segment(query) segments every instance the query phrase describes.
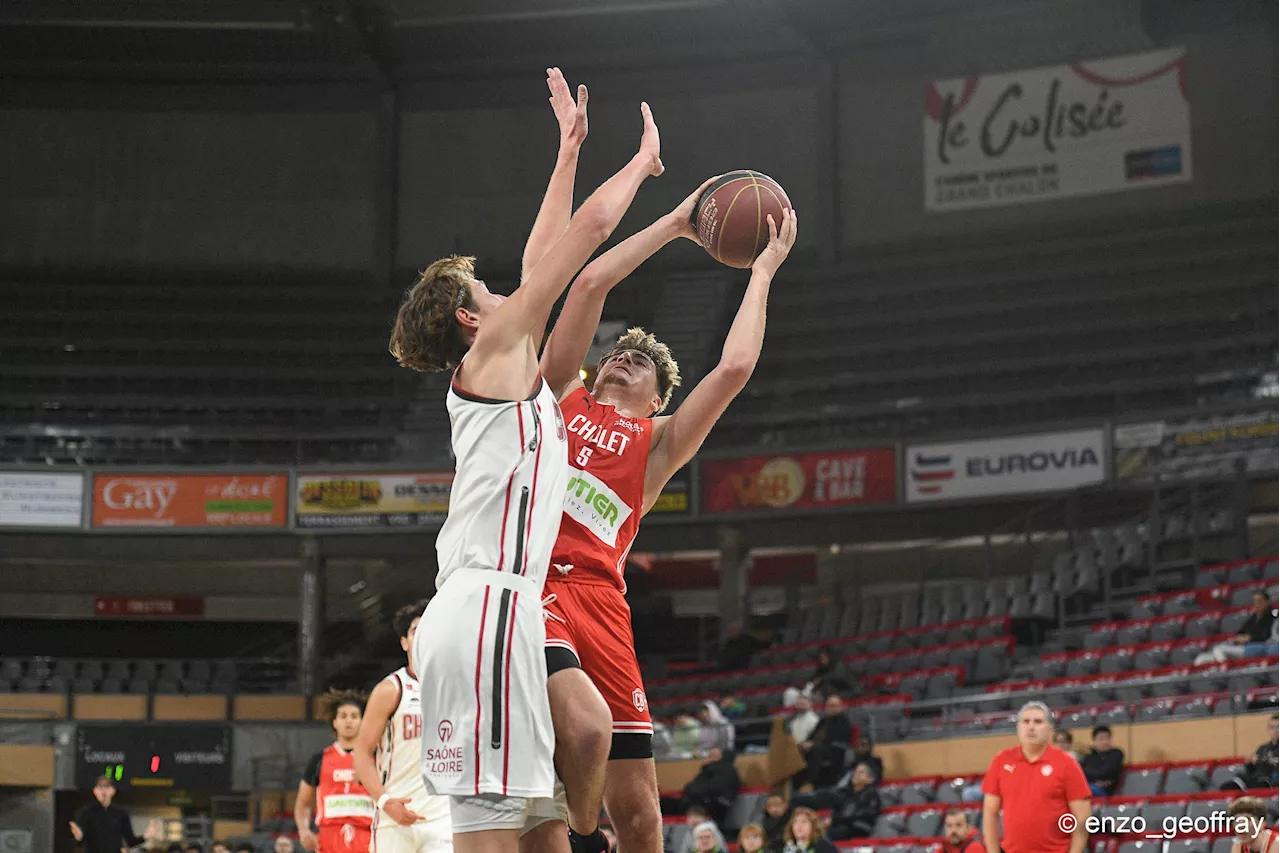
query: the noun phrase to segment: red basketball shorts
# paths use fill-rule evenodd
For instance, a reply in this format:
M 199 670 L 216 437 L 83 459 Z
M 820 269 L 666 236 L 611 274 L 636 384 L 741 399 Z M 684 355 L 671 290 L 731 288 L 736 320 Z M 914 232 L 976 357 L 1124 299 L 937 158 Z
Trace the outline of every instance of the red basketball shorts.
M 612 585 L 583 582 L 561 582 L 549 577 L 544 590 L 544 607 L 546 618 L 546 644 L 550 655 L 560 649 L 570 651 L 603 696 L 611 712 L 615 746 L 613 757 L 637 757 L 618 754 L 619 735 L 642 735 L 648 745 L 653 728 L 634 645 L 630 611 L 622 592 Z

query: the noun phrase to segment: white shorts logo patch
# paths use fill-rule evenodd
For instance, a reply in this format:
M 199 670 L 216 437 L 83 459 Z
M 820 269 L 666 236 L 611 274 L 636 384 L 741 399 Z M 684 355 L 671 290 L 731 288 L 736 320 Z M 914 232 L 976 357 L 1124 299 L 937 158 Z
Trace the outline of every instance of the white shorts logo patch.
M 636 709 L 642 712 L 647 709 L 647 700 L 644 693 L 641 689 L 637 688 L 633 692 L 632 697 L 633 703 Z

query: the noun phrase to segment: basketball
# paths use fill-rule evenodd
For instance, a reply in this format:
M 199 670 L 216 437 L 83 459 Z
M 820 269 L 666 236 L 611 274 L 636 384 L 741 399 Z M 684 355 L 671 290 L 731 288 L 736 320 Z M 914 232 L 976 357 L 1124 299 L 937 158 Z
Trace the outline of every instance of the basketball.
M 749 268 L 768 243 L 770 235 L 767 216 L 772 215 L 775 227 L 781 229 L 783 210 L 792 206 L 786 194 L 776 181 L 760 172 L 748 170 L 737 170 L 723 175 L 704 192 L 696 205 L 692 223 L 708 253 L 719 262 L 734 268 Z

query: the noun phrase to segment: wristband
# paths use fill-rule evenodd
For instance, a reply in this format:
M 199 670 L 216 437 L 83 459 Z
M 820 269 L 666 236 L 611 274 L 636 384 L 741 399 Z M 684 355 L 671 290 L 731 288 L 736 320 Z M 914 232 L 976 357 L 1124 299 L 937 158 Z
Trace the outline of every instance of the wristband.
M 383 810 L 386 803 L 390 798 L 388 793 L 384 792 L 376 801 L 376 808 L 379 810 Z

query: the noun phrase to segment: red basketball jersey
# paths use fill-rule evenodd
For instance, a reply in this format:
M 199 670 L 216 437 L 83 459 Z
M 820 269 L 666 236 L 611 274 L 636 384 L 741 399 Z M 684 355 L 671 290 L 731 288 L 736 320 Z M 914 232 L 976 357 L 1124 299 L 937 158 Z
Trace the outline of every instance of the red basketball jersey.
M 613 406 L 598 402 L 584 387 L 573 392 L 559 404 L 568 433 L 570 473 L 558 537 L 553 549 L 549 578 L 555 581 L 609 583 L 625 593 L 623 574 L 626 557 L 634 541 L 643 511 L 645 474 L 654 425 L 651 418 L 629 418 L 619 414 Z
M 356 776 L 352 753 L 344 750 L 335 743 L 330 745 L 321 753 L 318 767 L 316 823 L 319 827 L 349 824 L 359 828 L 371 828 L 375 803 Z

